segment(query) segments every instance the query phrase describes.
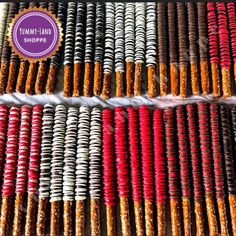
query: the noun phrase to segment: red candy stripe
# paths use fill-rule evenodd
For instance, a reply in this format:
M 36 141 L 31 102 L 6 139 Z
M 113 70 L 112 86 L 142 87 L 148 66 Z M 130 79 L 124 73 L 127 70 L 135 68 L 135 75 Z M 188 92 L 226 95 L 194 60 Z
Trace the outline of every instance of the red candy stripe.
M 153 120 L 154 140 L 154 153 L 155 161 L 154 159 L 155 165 L 155 173 L 156 193 L 156 202 L 159 203 L 164 203 L 167 199 L 167 187 L 168 189 L 167 182 L 167 171 L 166 166 L 165 145 L 165 133 L 164 127 L 163 114 L 162 110 L 156 109 L 155 109 L 153 113 Z
M 21 119 L 19 135 L 19 139 L 18 160 L 17 164 L 16 185 L 16 193 L 23 193 L 26 191 L 27 183 L 28 160 L 29 159 L 30 139 L 31 118 L 31 107 L 26 105 L 21 107 Z
M 103 127 L 103 178 L 104 192 L 104 196 L 105 204 L 110 206 L 114 206 L 116 203 L 116 169 L 115 162 L 114 141 L 114 121 L 113 114 L 112 110 L 106 109 L 102 111 Z
M 220 52 L 221 66 L 224 68 L 230 68 L 231 61 L 230 60 L 230 56 L 229 39 L 229 35 L 227 21 L 227 14 L 226 10 L 225 3 L 221 2 L 217 2 L 216 4 L 217 8 L 218 20 L 218 26 L 219 26 L 218 30 L 219 36 Z
M 4 172 L 2 190 L 2 195 L 5 196 L 10 196 L 14 193 L 14 189 L 16 173 L 17 158 L 18 146 L 19 131 L 20 119 L 20 108 L 16 107 L 11 107 L 9 113 L 8 129 L 7 133 L 6 154 L 6 160 L 4 168 Z
M 216 3 L 214 2 L 208 2 L 207 4 L 207 8 L 208 14 L 207 12 L 208 26 L 208 33 L 209 41 L 208 39 L 209 45 L 209 49 L 210 59 L 211 63 L 218 63 L 220 62 L 219 55 L 219 51 L 218 32 L 217 20 L 216 7 Z
M 139 130 L 139 125 L 138 112 L 135 108 L 131 107 L 130 107 L 126 110 L 128 110 L 128 121 L 129 141 L 130 156 L 131 168 L 131 176 L 132 192 L 133 200 L 136 201 L 141 201 L 142 199 L 142 190 L 141 169 L 141 160 L 140 151 Z
M 7 131 L 8 113 L 8 107 L 5 105 L 0 105 L 0 186 L 2 182 L 2 174 L 4 162 L 5 156 L 5 150 Z
M 153 201 L 154 199 L 154 174 L 153 155 L 152 134 L 152 124 L 151 113 L 148 107 L 146 106 L 140 106 L 139 109 L 140 130 L 142 157 L 142 165 L 143 185 L 143 189 L 144 197 L 146 200 Z
M 199 142 L 198 128 L 197 119 L 197 114 L 196 110 L 195 105 L 191 104 L 186 105 L 187 111 L 188 129 L 189 137 L 190 149 L 192 169 L 193 186 L 194 194 L 194 198 L 202 198 L 203 194 L 202 192 L 201 175 L 201 169 L 200 162 L 201 160 Z
M 234 2 L 225 3 L 227 4 L 227 10 L 229 21 L 230 38 L 231 42 L 231 46 L 233 58 L 236 63 L 236 23 L 235 4 Z
M 225 194 L 224 191 L 224 178 L 222 166 L 222 155 L 221 142 L 220 137 L 221 137 L 220 133 L 220 129 L 218 112 L 218 108 L 217 104 L 212 104 L 210 105 L 211 123 L 212 145 L 213 157 L 214 168 L 215 182 L 216 194 L 217 198 L 223 198 Z
M 203 182 L 205 190 L 205 193 L 210 194 L 214 193 L 213 192 L 213 178 L 212 171 L 211 150 L 210 135 L 209 118 L 209 114 L 208 105 L 205 103 L 198 103 L 198 110 L 199 124 L 200 144 L 202 159 L 202 166 Z
M 178 156 L 177 149 L 176 144 L 177 146 L 176 133 L 176 129 L 175 110 L 172 108 L 166 108 L 164 112 L 165 129 L 166 141 L 167 164 L 168 168 L 168 174 L 169 194 L 170 198 L 173 199 L 179 198 L 179 179 L 178 168 L 179 170 L 178 161 Z
M 122 197 L 128 197 L 129 195 L 129 163 L 127 145 L 127 140 L 126 129 L 127 131 L 126 123 L 127 115 L 125 111 L 122 107 L 118 107 L 116 108 L 115 109 L 115 132 L 116 160 L 117 176 L 118 188 L 119 196 Z
M 28 181 L 28 192 L 31 193 L 37 193 L 38 187 L 39 175 L 40 157 L 41 137 L 42 119 L 43 107 L 40 105 L 35 105 L 32 111 L 31 137 L 30 156 L 29 160 Z
M 187 130 L 186 123 L 185 110 L 184 106 L 177 106 L 176 110 L 177 124 L 178 141 L 179 153 L 180 172 L 180 176 L 182 192 L 182 196 L 190 198 L 191 197 L 190 178 L 189 166 L 188 153 L 188 143 Z

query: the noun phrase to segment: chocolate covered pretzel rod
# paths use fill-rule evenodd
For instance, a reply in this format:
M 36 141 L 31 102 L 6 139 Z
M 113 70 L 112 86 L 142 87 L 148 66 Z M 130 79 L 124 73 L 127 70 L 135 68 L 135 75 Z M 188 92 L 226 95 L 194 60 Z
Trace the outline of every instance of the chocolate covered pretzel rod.
M 101 113 L 101 109 L 94 107 L 91 112 L 90 132 L 89 151 L 89 186 L 90 202 L 91 236 L 97 236 L 101 235 L 100 209 L 101 193 L 101 168 L 102 136 Z
M 215 185 L 216 197 L 218 209 L 220 225 L 220 229 L 221 235 L 229 235 L 228 224 L 227 219 L 226 208 L 225 199 L 224 178 L 222 158 L 221 146 L 221 142 L 220 137 L 221 139 L 220 130 L 220 116 L 218 115 L 219 111 L 218 106 L 216 103 L 212 103 L 211 105 L 210 103 L 210 114 L 211 126 L 212 148 L 213 161 L 214 169 Z
M 0 94 L 2 94 L 4 93 L 6 88 L 9 71 L 10 60 L 11 52 L 11 48 L 9 44 L 7 33 L 7 31 L 5 31 L 4 40 L 2 50 L 1 59 L 0 78 Z M 14 2 L 10 3 L 7 19 L 6 25 L 6 29 L 8 29 L 11 22 L 11 21 L 15 15 L 16 13 L 17 15 L 19 8 L 19 4 L 17 3 L 12 3 Z
M 156 89 L 157 85 L 156 84 L 156 63 L 157 65 L 156 59 L 157 55 L 156 50 L 156 41 L 157 37 L 156 32 L 156 3 L 152 2 L 153 3 L 149 2 L 146 4 L 146 59 L 147 73 L 148 91 L 148 95 L 151 99 L 155 97 L 157 92 Z
M 146 3 L 144 2 L 139 2 L 135 3 L 135 64 L 134 85 L 134 95 L 137 96 L 141 95 L 141 86 L 142 82 L 143 70 L 145 58 L 145 36 L 146 20 L 146 16 L 145 12 L 146 8 Z
M 124 29 L 125 23 L 125 3 L 115 3 L 115 23 L 116 21 L 115 28 L 115 70 L 116 90 L 116 96 L 118 97 L 122 97 L 124 93 L 124 89 L 125 69 L 125 52 L 124 48 L 125 44 L 125 27 Z
M 77 236 L 85 234 L 85 218 L 86 216 L 85 211 L 85 207 L 87 195 L 88 183 L 88 177 L 89 155 L 89 141 L 90 119 L 90 112 L 88 107 L 82 106 L 81 105 L 80 110 L 78 127 L 77 144 L 76 169 L 76 183 L 75 194 L 76 206 L 75 215 L 76 213 L 75 220 L 75 235 Z
M 13 224 L 12 233 L 14 236 L 18 236 L 22 235 L 23 227 L 23 219 L 24 211 L 23 213 L 24 205 L 24 200 L 26 196 L 27 184 L 27 176 L 30 145 L 31 120 L 31 115 L 32 109 L 29 105 L 25 105 L 21 107 L 21 120 L 19 134 L 19 139 L 18 158 L 17 162 L 16 181 L 16 187 L 15 191 L 16 195 L 15 198 L 14 217 Z
M 85 49 L 84 68 L 84 96 L 91 96 L 93 85 L 93 77 L 94 59 L 94 51 L 95 31 L 95 22 L 94 18 L 95 14 L 95 7 L 96 7 L 95 3 L 87 3 L 86 6 L 86 26 L 85 45 Z
M 52 150 L 53 133 L 54 113 L 54 108 L 51 104 L 46 104 L 43 109 L 42 126 L 42 131 L 41 154 L 40 172 L 39 183 L 39 200 L 38 207 L 36 235 L 39 236 L 45 236 L 46 234 L 46 227 L 47 223 L 49 220 L 48 214 L 50 190 L 50 172 L 51 168 Z
M 65 2 L 59 2 L 58 4 L 57 15 L 58 19 L 60 22 L 63 30 L 62 45 L 58 52 L 57 52 L 52 56 L 49 69 L 46 86 L 46 93 L 49 94 L 53 94 L 54 92 L 57 80 L 57 75 L 61 62 L 61 58 L 64 45 L 65 37 L 65 28 L 67 16 L 67 3 Z
M 73 60 L 75 33 L 75 22 L 77 2 L 70 2 L 68 3 L 67 14 L 67 19 L 65 37 L 64 59 L 64 97 L 70 97 L 72 92 L 72 88 L 73 82 L 72 84 L 73 78 Z
M 114 119 L 112 110 L 104 109 L 102 113 L 102 120 L 103 128 L 102 126 L 103 136 L 103 148 L 102 146 L 103 152 L 103 182 L 104 198 L 106 209 L 106 220 L 107 236 L 115 236 L 116 234 L 116 178 L 115 154 L 114 139 Z
M 121 231 L 122 235 L 125 235 L 130 236 L 131 234 L 130 216 L 129 207 L 129 170 L 128 153 L 126 139 L 127 141 L 126 132 L 126 120 L 125 120 L 127 115 L 123 107 L 116 107 L 115 110 L 115 114 L 114 118 L 115 124 L 115 143 L 116 163 L 117 183 L 120 202 L 120 211 L 121 227 Z
M 136 232 L 137 236 L 142 236 L 145 234 L 144 223 L 143 211 L 142 202 L 142 189 L 141 168 L 141 151 L 139 141 L 139 117 L 138 110 L 132 107 L 127 108 L 128 116 L 128 125 L 129 141 L 130 161 L 131 177 L 132 195 L 134 208 L 135 222 Z
M 25 234 L 28 235 L 35 235 L 36 231 L 37 204 L 38 200 L 37 194 L 38 192 L 39 169 L 40 165 L 40 156 L 41 142 L 41 138 L 42 118 L 43 108 L 41 105 L 37 105 L 33 107 L 32 111 L 31 134 L 30 151 L 28 171 L 28 185 L 27 190 L 28 194 L 27 201 L 26 218 L 25 229 Z
M 210 90 L 210 85 L 209 72 L 208 63 L 207 42 L 207 14 L 206 3 L 202 2 L 198 2 L 197 5 L 197 12 L 198 32 L 198 41 L 199 47 L 200 65 L 201 85 L 203 95 L 205 95 L 209 94 Z
M 177 96 L 179 93 L 179 84 L 178 73 L 179 75 L 178 68 L 178 54 L 176 38 L 178 33 L 176 29 L 177 16 L 176 3 L 172 2 L 168 2 L 167 4 L 168 22 L 168 30 L 169 50 L 169 60 L 170 62 L 169 69 L 171 89 L 171 94 L 175 96 Z
M 129 97 L 133 96 L 134 90 L 134 73 L 135 67 L 134 69 L 135 45 L 135 3 L 133 2 L 127 2 L 125 5 L 125 51 L 126 71 L 126 95 Z
M 195 231 L 197 236 L 200 236 L 204 234 L 204 226 L 203 205 L 203 191 L 202 187 L 201 170 L 201 164 L 200 166 L 201 160 L 200 147 L 198 133 L 197 113 L 197 109 L 196 106 L 192 104 L 188 104 L 186 107 L 187 111 L 188 133 L 189 137 L 190 149 L 191 164 L 192 176 L 193 183 L 192 181 L 193 188 L 194 202 L 195 223 L 196 227 L 196 231 Z
M 108 3 L 107 1 L 106 6 L 106 11 L 105 16 L 106 14 L 105 33 L 105 47 L 104 54 L 103 75 L 103 79 L 102 98 L 107 100 L 110 96 L 111 85 L 111 81 L 113 69 L 114 52 L 115 44 L 115 7 L 114 3 Z
M 142 168 L 143 190 L 144 197 L 145 213 L 145 226 L 146 234 L 147 236 L 154 235 L 155 231 L 154 226 L 154 218 L 153 220 L 154 214 L 153 204 L 154 200 L 154 176 L 153 155 L 152 138 L 151 117 L 151 113 L 148 107 L 146 106 L 140 106 L 139 109 L 140 134 L 141 141 L 142 161 Z
M 16 174 L 17 159 L 18 149 L 19 131 L 20 121 L 20 108 L 12 106 L 9 111 L 8 122 L 7 138 L 6 149 L 6 156 L 5 160 L 3 180 L 2 189 L 1 209 L 0 226 L 0 235 L 5 236 L 9 235 L 10 223 L 10 216 L 12 209 L 12 203 L 14 191 L 14 186 Z
M 77 10 L 75 34 L 75 39 L 74 58 L 74 66 L 73 85 L 73 96 L 79 96 L 81 92 L 80 88 L 82 83 L 81 84 L 82 76 L 82 67 L 84 48 L 84 41 L 85 21 L 85 14 L 86 10 L 85 5 L 84 3 L 77 3 Z
M 167 178 L 167 174 L 165 151 L 165 133 L 164 135 L 165 130 L 163 116 L 163 111 L 158 109 L 155 109 L 153 113 L 153 123 L 154 145 L 154 154 L 155 160 L 154 158 L 155 168 L 155 183 L 157 211 L 157 235 L 166 235 L 167 231 L 166 225 L 167 209 L 167 191 L 168 187 Z
M 166 8 L 165 3 L 157 3 L 157 20 L 158 24 L 157 25 L 158 45 L 159 70 L 160 90 L 160 96 L 162 96 L 166 95 L 168 91 L 167 76 L 167 37 L 166 18 Z
M 76 153 L 77 135 L 78 123 L 78 119 L 79 113 L 77 108 L 71 107 L 68 110 L 66 125 L 65 144 L 64 158 L 63 177 L 63 218 L 64 232 L 64 236 L 70 236 L 74 235 L 73 226 L 73 211 L 74 207 L 75 187 L 75 175 Z
M 170 205 L 171 225 L 171 229 L 172 235 L 181 235 L 181 229 L 180 206 L 180 191 L 178 183 L 179 183 L 179 177 L 178 168 L 177 153 L 176 138 L 177 138 L 174 132 L 175 132 L 176 127 L 175 122 L 176 124 L 175 115 L 175 110 L 172 108 L 168 108 L 164 110 L 165 133 L 166 137 L 166 151 L 167 159 L 168 177 L 169 191 Z
M 209 46 L 210 62 L 211 66 L 212 86 L 212 92 L 214 97 L 219 97 L 221 93 L 220 79 L 219 68 L 220 59 L 219 58 L 219 48 L 218 29 L 217 21 L 216 8 L 216 3 L 214 2 L 208 2 L 207 5 L 208 34 L 209 40 L 208 39 Z
M 189 2 L 187 3 L 188 21 L 188 30 L 189 48 L 190 66 L 191 76 L 191 80 L 192 94 L 195 95 L 199 95 L 200 91 L 199 80 L 198 59 L 197 54 L 198 50 L 197 45 L 197 19 L 196 14 L 195 3 L 193 2 Z
M 93 92 L 95 96 L 99 96 L 101 92 L 102 74 L 103 57 L 104 51 L 104 47 L 105 31 L 104 33 L 105 27 L 105 3 L 96 2 L 96 14 L 95 33 L 95 54 L 94 77 Z
M 222 84 L 223 96 L 227 98 L 231 96 L 231 92 L 230 71 L 231 61 L 230 54 L 229 35 L 227 19 L 226 5 L 222 2 L 217 2 L 216 5 L 217 10 L 218 26 L 219 39 L 220 55 L 220 60 L 222 79 Z
M 200 146 L 202 158 L 202 168 L 203 182 L 205 193 L 206 212 L 207 212 L 208 223 L 209 235 L 216 235 L 218 234 L 218 230 L 216 214 L 216 210 L 214 204 L 214 189 L 213 182 L 212 163 L 210 145 L 211 145 L 210 138 L 209 116 L 209 112 L 208 105 L 202 102 L 197 105 L 198 109 L 199 131 L 200 142 Z
M 63 180 L 63 172 L 64 150 L 64 146 L 66 126 L 67 110 L 64 105 L 57 105 L 55 109 L 53 133 L 52 154 L 51 167 L 50 193 L 51 210 L 50 215 L 50 235 L 59 235 L 60 231 L 61 212 L 62 202 Z

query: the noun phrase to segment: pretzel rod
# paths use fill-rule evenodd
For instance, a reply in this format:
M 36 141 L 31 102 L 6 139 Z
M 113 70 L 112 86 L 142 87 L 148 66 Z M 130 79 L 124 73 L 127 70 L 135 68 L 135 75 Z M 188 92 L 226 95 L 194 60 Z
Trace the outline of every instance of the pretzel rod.
M 102 97 L 104 99 L 108 99 L 110 96 L 110 88 L 112 73 L 108 71 L 104 71 L 103 76 L 103 82 Z
M 116 234 L 116 207 L 114 206 L 107 205 L 106 208 L 106 216 L 107 232 L 107 236 L 115 236 Z
M 217 198 L 218 211 L 219 215 L 220 227 L 221 231 L 221 235 L 229 235 L 228 230 L 228 225 L 226 211 L 226 207 L 225 203 L 224 198 Z
M 18 68 L 18 61 L 10 61 L 10 65 L 8 78 L 6 90 L 6 93 L 11 93 L 13 92 L 15 88 L 15 84 L 17 76 Z M 19 59 L 18 57 L 17 60 Z
M 198 72 L 197 63 L 191 63 L 190 67 L 191 71 L 191 77 L 192 91 L 193 95 L 199 95 L 200 91 L 199 90 Z
M 91 198 L 90 203 L 90 207 L 91 223 L 91 235 L 94 236 L 99 236 L 101 234 L 100 223 L 100 200 L 95 198 Z
M 180 203 L 178 199 L 170 199 L 170 203 L 171 225 L 172 235 L 181 235 L 181 227 L 180 210 Z
M 64 66 L 64 97 L 70 97 L 71 95 L 71 89 L 73 77 L 73 68 L 71 64 L 67 64 L 65 65 Z
M 76 224 L 75 229 L 76 227 L 75 235 L 77 236 L 81 236 L 85 234 L 85 200 L 76 200 Z
M 178 72 L 178 68 L 177 63 L 170 63 L 170 73 L 171 87 L 171 91 L 172 95 L 177 96 L 179 92 L 179 85 Z
M 94 81 L 93 92 L 95 96 L 99 96 L 101 92 L 101 88 L 102 74 L 102 63 L 100 62 L 95 62 L 94 75 Z
M 126 94 L 129 98 L 130 97 L 133 95 L 134 85 L 134 78 L 135 66 L 134 62 L 130 61 L 131 62 L 126 62 Z
M 142 202 L 138 201 L 134 201 L 134 212 L 135 218 L 136 234 L 137 236 L 141 236 L 145 235 L 145 231 L 143 221 L 143 215 Z
M 201 61 L 200 62 L 200 69 L 201 79 L 201 83 L 202 87 L 203 95 L 205 95 L 209 94 L 209 73 L 208 62 L 203 60 Z
M 148 81 L 148 95 L 150 98 L 154 98 L 156 95 L 156 82 L 155 78 L 156 76 L 155 67 L 154 65 L 150 65 L 150 67 L 149 65 L 147 69 L 148 71 L 147 70 L 148 75 L 147 73 Z
M 214 97 L 219 97 L 221 93 L 220 88 L 220 79 L 219 68 L 219 64 L 217 63 L 211 63 L 211 67 L 212 79 L 212 86 L 213 90 L 212 92 Z
M 184 235 L 191 235 L 191 213 L 190 198 L 186 197 L 182 197 L 182 201 L 183 217 L 184 231 Z
M 50 221 L 50 235 L 59 235 L 60 233 L 60 217 L 61 213 L 60 215 L 61 207 L 61 201 L 52 201 L 51 204 Z
M 236 195 L 234 194 L 229 194 L 228 198 L 230 210 L 231 221 L 232 227 L 232 232 L 234 236 L 236 233 Z
M 52 64 L 51 63 L 49 70 L 46 86 L 46 93 L 49 95 L 54 93 L 55 86 L 57 77 L 58 67 L 56 65 Z
M 80 96 L 80 85 L 81 79 L 82 67 L 82 63 L 74 63 L 74 68 L 73 83 L 73 96 Z
M 230 79 L 230 69 L 228 68 L 223 68 L 221 69 L 222 75 L 222 84 L 223 96 L 226 98 L 231 96 L 231 92 Z
M 167 67 L 165 63 L 161 63 L 159 66 L 159 70 L 160 84 L 160 94 L 161 96 L 165 96 L 167 93 Z
M 0 234 L 1 236 L 5 236 L 9 235 L 10 223 L 9 219 L 10 215 L 11 208 L 12 198 L 11 196 L 2 196 L 1 203 L 1 209 L 0 230 Z
M 91 96 L 92 85 L 93 71 L 93 63 L 89 62 L 87 62 L 86 64 L 85 62 L 84 71 L 84 96 L 88 96 L 87 97 Z
M 72 236 L 73 234 L 73 229 L 72 231 L 73 227 L 72 228 L 73 224 L 73 201 L 64 201 L 63 214 L 64 231 L 64 236 Z
M 116 71 L 116 96 L 118 97 L 122 97 L 123 95 L 123 86 L 124 76 L 124 72 L 120 71 Z
M 120 215 L 121 223 L 122 235 L 127 235 L 127 236 L 131 235 L 130 217 L 129 212 L 129 201 L 127 197 L 120 197 Z
M 23 93 L 25 90 L 25 84 L 27 79 L 27 75 L 29 67 L 29 62 L 25 60 L 21 60 L 20 63 L 19 71 L 17 81 L 16 88 L 16 92 Z
M 199 235 L 204 235 L 204 225 L 203 208 L 202 199 L 194 199 L 194 210 L 195 214 L 196 228 L 196 235 L 201 236 Z
M 157 203 L 157 223 L 158 235 L 162 236 L 166 235 L 166 211 L 167 213 L 166 208 L 166 203 Z
M 134 95 L 136 96 L 140 96 L 141 94 L 141 84 L 143 72 L 143 64 L 144 63 L 139 62 L 135 63 L 135 68 L 134 83 Z
M 22 232 L 21 233 L 22 227 L 22 223 L 23 210 L 24 198 L 25 194 L 23 193 L 17 193 L 15 199 L 14 213 L 14 217 L 12 233 L 15 236 L 21 236 Z
M 146 235 L 149 236 L 153 236 L 155 231 L 154 228 L 153 216 L 154 216 L 153 206 L 153 202 L 149 201 L 150 200 L 146 200 L 144 201 L 145 211 L 145 221 Z
M 3 61 L 1 62 L 0 77 L 0 95 L 2 95 L 4 93 L 7 82 L 8 75 L 9 69 L 9 61 Z
M 39 64 L 36 80 L 35 85 L 35 93 L 37 94 L 41 94 L 43 93 L 43 89 L 46 78 L 47 72 L 48 63 L 45 61 L 41 62 Z
M 38 207 L 37 222 L 36 235 L 39 236 L 45 236 L 46 234 L 46 222 L 47 216 L 46 218 L 47 212 L 48 207 L 49 199 L 48 197 L 39 197 Z
M 29 67 L 26 83 L 25 88 L 25 93 L 29 95 L 33 95 L 34 93 L 35 80 L 36 78 L 38 67 L 37 63 L 31 63 L 30 62 Z
M 36 229 L 36 220 L 37 202 L 37 195 L 34 193 L 30 193 L 28 194 L 27 203 L 27 211 L 26 216 L 25 233 L 27 235 L 35 235 Z
M 186 65 L 181 65 L 180 63 L 180 95 L 182 98 L 186 98 L 187 96 L 187 69 L 188 69 Z

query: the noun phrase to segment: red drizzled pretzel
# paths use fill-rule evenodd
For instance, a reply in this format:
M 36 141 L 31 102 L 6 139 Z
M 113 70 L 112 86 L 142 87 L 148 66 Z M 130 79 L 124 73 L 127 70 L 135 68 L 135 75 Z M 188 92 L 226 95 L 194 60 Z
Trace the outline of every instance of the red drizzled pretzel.
M 211 67 L 212 79 L 213 96 L 216 97 L 220 96 L 220 84 L 219 65 L 220 61 L 219 56 L 219 51 L 218 32 L 217 20 L 216 9 L 216 3 L 214 2 L 208 2 L 207 5 L 207 9 L 208 13 L 207 14 L 208 26 L 209 50 Z
M 175 235 L 181 235 L 181 229 L 180 212 L 179 189 L 178 182 L 179 184 L 178 168 L 177 155 L 176 138 L 175 133 L 176 129 L 175 124 L 175 110 L 172 108 L 167 108 L 164 112 L 165 129 L 166 139 L 166 150 L 167 156 L 168 176 L 169 190 L 170 202 L 171 220 L 171 224 L 172 234 Z
M 20 108 L 16 107 L 11 107 L 9 113 L 8 129 L 7 134 L 6 153 L 6 157 L 5 161 L 3 181 L 2 190 L 2 199 L 0 225 L 0 235 L 4 236 L 8 235 L 9 225 L 9 218 L 11 209 L 12 197 L 13 193 L 14 195 L 14 185 L 16 173 L 15 171 L 16 169 L 17 158 L 18 144 L 19 133 L 20 115 Z
M 234 78 L 236 82 L 236 15 L 235 11 L 236 11 L 235 7 L 235 3 L 233 2 L 228 2 L 227 5 L 228 24 L 230 33 L 231 49 L 232 54 L 234 63 Z
M 14 217 L 13 228 L 13 235 L 18 236 L 22 235 L 23 206 L 27 185 L 27 179 L 28 161 L 29 155 L 30 139 L 31 117 L 31 107 L 27 105 L 21 107 L 21 119 L 19 135 L 19 142 L 18 157 L 17 166 L 16 183 L 16 187 L 15 194 L 16 192 L 15 201 Z
M 39 175 L 40 158 L 41 142 L 41 137 L 42 119 L 43 107 L 40 105 L 35 105 L 32 111 L 31 135 L 30 155 L 29 159 L 28 180 L 28 189 L 27 210 L 25 232 L 26 235 L 34 235 L 36 230 L 36 225 L 37 195 Z
M 2 174 L 5 156 L 5 149 L 6 139 L 7 129 L 8 113 L 8 109 L 6 105 L 0 105 L 0 186 L 1 188 L 2 180 Z
M 231 95 L 230 74 L 230 69 L 231 63 L 230 56 L 229 39 L 229 35 L 227 21 L 227 17 L 225 3 L 221 2 L 217 2 L 216 4 L 218 17 L 218 30 L 219 36 L 220 56 L 220 61 L 222 77 L 222 82 L 223 96 L 226 97 L 232 96 Z
M 107 235 L 110 236 L 116 235 L 115 213 L 116 199 L 116 177 L 115 173 L 116 173 L 114 149 L 114 121 L 113 114 L 112 110 L 106 109 L 104 109 L 102 114 L 103 126 L 103 179 L 104 197 L 106 208 L 107 231 Z
M 155 109 L 153 113 L 153 127 L 154 141 L 155 173 L 156 195 L 157 211 L 158 235 L 166 235 L 166 216 L 167 196 L 167 180 L 165 148 L 165 140 L 164 127 L 163 114 L 162 110 L 156 109 Z
M 146 106 L 140 106 L 139 109 L 140 134 L 141 141 L 142 161 L 142 165 L 143 187 L 143 191 L 145 202 L 145 217 L 146 235 L 154 235 L 153 213 L 154 191 L 154 173 L 153 158 L 152 135 L 152 124 L 151 113 L 148 107 Z
M 184 234 L 187 235 L 191 235 L 191 209 L 190 202 L 191 194 L 189 165 L 188 156 L 188 144 L 187 131 L 185 123 L 186 119 L 185 114 L 185 110 L 184 106 L 177 106 L 176 110 L 177 126 L 178 143 L 179 151 L 180 172 L 180 176 L 182 193 L 182 204 L 183 212 L 184 230 Z
M 205 196 L 206 206 L 208 221 L 209 235 L 217 235 L 218 231 L 216 215 L 214 204 L 214 200 L 213 196 L 214 192 L 213 180 L 212 165 L 211 156 L 210 145 L 210 140 L 209 119 L 209 112 L 208 105 L 205 103 L 198 103 L 198 107 L 199 129 L 200 145 L 202 157 L 202 167 L 203 183 L 205 191 Z
M 193 187 L 194 201 L 194 205 L 196 228 L 196 235 L 200 235 L 199 236 L 204 234 L 203 209 L 203 196 L 201 180 L 200 151 L 198 134 L 197 113 L 195 105 L 189 103 L 186 107 L 187 111 L 188 129 L 190 148 L 192 171 Z
M 130 217 L 129 210 L 129 172 L 128 157 L 126 127 L 126 115 L 127 115 L 123 107 L 118 107 L 116 108 L 115 109 L 115 135 L 116 157 L 117 180 L 118 187 L 118 191 L 120 199 L 120 211 L 121 225 L 122 235 L 131 235 Z
M 140 153 L 139 134 L 139 125 L 138 112 L 135 108 L 131 107 L 127 108 L 128 114 L 128 123 L 129 139 L 130 161 L 131 175 L 132 195 L 134 206 L 135 221 L 136 231 L 137 236 L 145 235 L 144 234 L 143 210 L 142 207 L 142 190 L 141 169 L 141 157 Z
M 222 235 L 228 235 L 228 229 L 226 211 L 225 199 L 224 182 L 224 178 L 222 164 L 222 157 L 220 136 L 220 129 L 218 112 L 218 108 L 217 104 L 212 103 L 214 104 L 210 104 L 211 123 L 212 145 L 212 149 L 214 168 L 215 182 L 215 186 L 217 202 L 220 221 L 221 236 Z

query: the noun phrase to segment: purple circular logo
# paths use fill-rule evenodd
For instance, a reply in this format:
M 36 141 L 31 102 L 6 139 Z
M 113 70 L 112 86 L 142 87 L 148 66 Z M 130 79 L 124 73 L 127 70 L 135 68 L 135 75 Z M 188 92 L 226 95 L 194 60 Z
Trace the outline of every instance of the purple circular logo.
M 43 9 L 37 9 L 29 9 L 18 15 L 12 23 L 11 34 L 11 41 L 12 45 L 16 51 L 21 55 L 18 56 L 33 60 L 44 60 L 57 50 L 59 46 L 60 42 L 60 32 L 59 28 L 58 23 L 54 17 L 50 13 Z

